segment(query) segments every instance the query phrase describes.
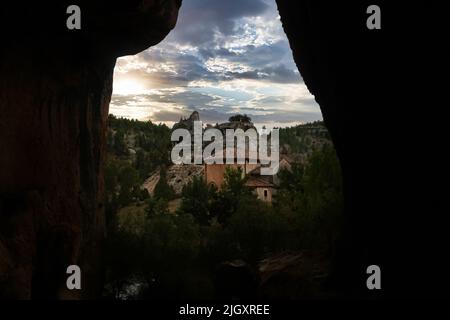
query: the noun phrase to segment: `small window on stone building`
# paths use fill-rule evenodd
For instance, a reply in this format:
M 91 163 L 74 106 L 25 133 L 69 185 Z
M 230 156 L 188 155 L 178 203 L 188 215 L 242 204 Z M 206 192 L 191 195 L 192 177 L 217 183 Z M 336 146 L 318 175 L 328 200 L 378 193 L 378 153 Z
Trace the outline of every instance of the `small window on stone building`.
M 266 199 L 268 195 L 268 191 L 266 188 L 264 191 L 264 198 Z

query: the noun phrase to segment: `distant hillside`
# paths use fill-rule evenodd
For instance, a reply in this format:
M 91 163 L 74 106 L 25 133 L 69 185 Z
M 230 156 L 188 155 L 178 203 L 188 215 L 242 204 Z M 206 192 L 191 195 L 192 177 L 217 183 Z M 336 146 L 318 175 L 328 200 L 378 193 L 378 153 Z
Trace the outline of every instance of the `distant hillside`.
M 325 145 L 329 146 L 332 145 L 331 139 L 329 133 L 324 124 L 323 121 L 315 121 L 317 122 L 308 123 L 286 128 L 280 128 L 279 134 L 280 142 L 280 153 L 291 157 L 300 161 L 304 160 L 315 151 L 320 150 Z
M 108 146 L 108 152 L 111 157 L 119 158 L 123 160 L 136 161 L 136 167 L 142 179 L 148 178 L 151 172 L 161 165 L 171 166 L 170 159 L 170 150 L 171 146 L 170 137 L 171 128 L 162 124 L 158 125 L 154 124 L 150 121 L 145 122 L 136 120 L 130 120 L 109 115 Z M 323 121 L 318 121 L 286 128 L 280 128 L 280 152 L 293 158 L 306 156 L 319 149 L 325 144 L 330 145 L 331 141 L 328 131 L 324 125 Z M 183 128 L 192 129 L 192 121 L 199 119 L 199 114 L 195 112 L 187 119 L 181 119 L 179 123 L 176 123 L 172 129 L 179 128 Z M 234 122 L 229 122 L 209 127 L 216 127 L 220 129 L 231 127 Z M 245 128 L 253 126 L 250 122 Z M 238 123 L 241 127 L 244 124 Z
M 183 187 L 195 177 L 203 174 L 203 166 L 187 165 L 173 165 L 170 160 L 170 153 L 172 145 L 170 138 L 171 131 L 175 128 L 183 128 L 192 129 L 193 121 L 200 119 L 200 115 L 195 111 L 189 118 L 180 120 L 172 129 L 162 124 L 158 125 L 148 122 L 120 118 L 110 115 L 108 119 L 109 125 L 107 142 L 108 150 L 108 156 L 105 173 L 105 180 L 110 211 L 115 211 L 119 208 L 144 200 L 149 194 L 153 194 L 159 184 L 175 197 L 180 195 Z M 287 128 L 280 128 L 280 158 L 286 159 L 291 163 L 305 163 L 315 151 L 320 151 L 324 145 L 331 146 L 331 141 L 327 130 L 322 122 L 314 122 Z M 235 114 L 228 122 L 207 127 L 215 127 L 221 129 L 240 127 L 244 130 L 253 126 L 249 117 Z M 160 170 L 164 169 L 164 179 L 161 179 Z
M 280 170 L 270 186 L 253 170 L 244 177 L 239 170 L 226 172 L 220 189 L 206 182 L 203 165 L 173 165 L 169 158 L 171 147 L 170 135 L 171 129 L 164 125 L 121 119 L 109 116 L 108 155 L 105 176 L 108 241 L 105 259 L 109 261 L 106 281 L 107 294 L 118 296 L 117 292 L 128 292 L 127 287 L 139 288 L 139 294 L 152 294 L 163 291 L 187 279 L 197 279 L 207 288 L 213 288 L 217 274 L 206 270 L 220 270 L 238 262 L 256 272 L 269 293 L 273 289 L 270 278 L 282 271 L 287 283 L 293 279 L 317 293 L 329 275 L 329 266 L 336 247 L 336 240 L 340 237 L 342 205 L 342 186 L 339 162 L 333 149 L 327 131 L 321 122 L 280 129 Z M 253 126 L 249 117 L 232 117 L 229 122 L 213 125 L 219 129 Z M 196 114 L 180 121 L 178 127 L 192 129 L 192 121 L 201 116 Z M 270 200 L 263 199 L 257 189 L 260 183 L 270 196 Z
M 149 121 L 130 120 L 109 115 L 108 122 L 108 137 L 107 142 L 109 159 L 128 161 L 138 172 L 140 179 L 144 180 L 157 168 L 161 166 L 170 164 L 170 150 L 171 146 L 170 139 L 170 130 L 166 125 L 162 124 L 157 125 Z

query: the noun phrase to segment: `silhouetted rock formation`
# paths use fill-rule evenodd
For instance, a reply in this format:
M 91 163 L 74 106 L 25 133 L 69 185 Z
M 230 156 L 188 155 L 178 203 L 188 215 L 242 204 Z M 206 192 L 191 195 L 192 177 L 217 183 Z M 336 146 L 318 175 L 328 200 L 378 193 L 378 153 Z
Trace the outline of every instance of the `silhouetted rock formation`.
M 187 119 L 183 118 L 181 118 L 179 122 L 174 124 L 174 125 L 172 128 L 172 130 L 181 129 L 185 129 L 189 130 L 193 135 L 194 129 L 194 122 L 196 121 L 200 121 L 200 117 L 198 112 L 196 111 L 194 111 Z
M 424 119 L 423 106 L 441 106 L 446 91 L 440 89 L 441 78 L 437 75 L 443 64 L 444 28 L 440 14 L 445 11 L 436 3 L 425 5 L 408 5 L 392 2 L 379 3 L 382 13 L 382 29 L 374 31 L 366 28 L 366 9 L 373 3 L 369 1 L 276 0 L 284 29 L 288 37 L 295 61 L 308 88 L 320 105 L 324 120 L 338 153 L 343 171 L 345 215 L 344 234 L 335 262 L 335 284 L 352 296 L 386 297 L 448 295 L 449 279 L 435 269 L 447 270 L 450 266 L 443 252 L 447 251 L 448 227 L 440 213 L 449 209 L 443 209 L 444 189 L 436 179 L 449 164 L 440 157 L 433 157 L 427 152 L 418 152 L 418 141 L 424 142 L 430 150 L 439 150 L 445 142 L 437 137 L 447 136 L 444 132 L 448 122 L 445 117 L 434 117 L 430 124 Z M 383 272 L 385 284 L 382 290 L 366 290 L 366 268 L 372 264 L 380 265 Z M 420 23 L 409 22 L 410 17 L 420 17 Z M 419 259 L 417 248 L 427 248 L 421 251 Z M 427 128 L 416 129 L 417 123 Z
M 369 75 L 364 75 L 358 79 L 357 72 L 362 72 L 363 67 L 358 71 L 358 61 L 352 57 L 357 52 L 352 52 L 354 45 L 353 41 L 363 46 L 371 35 L 360 31 L 365 29 L 363 14 L 365 9 L 363 5 L 332 3 L 325 1 L 306 0 L 300 1 L 276 0 L 284 30 L 288 38 L 295 62 L 309 90 L 315 97 L 320 106 L 324 121 L 329 131 L 341 163 L 343 173 L 344 195 L 346 205 L 345 220 L 345 236 L 336 263 L 334 277 L 338 286 L 346 290 L 348 294 L 360 294 L 365 288 L 361 280 L 361 270 L 370 263 L 361 259 L 362 252 L 367 250 L 368 243 L 353 234 L 356 228 L 365 228 L 363 219 L 355 217 L 352 210 L 356 210 L 348 205 L 353 202 L 355 186 L 350 184 L 353 180 L 353 175 L 357 175 L 361 180 L 365 174 L 355 163 L 351 163 L 352 159 L 351 151 L 357 139 L 353 134 L 358 131 L 357 124 L 353 125 L 351 130 L 346 129 L 346 120 L 359 111 L 355 106 L 365 95 L 372 96 L 367 92 L 360 90 L 356 81 L 363 79 L 367 81 Z M 365 195 L 361 184 L 356 184 L 362 203 Z M 365 101 L 365 107 L 374 107 L 376 103 L 375 98 L 370 102 Z M 346 78 L 347 84 L 341 81 Z M 364 149 L 358 144 L 359 150 Z M 374 57 L 378 51 L 374 50 Z M 379 68 L 376 72 L 382 72 Z M 346 90 L 351 92 L 345 94 Z

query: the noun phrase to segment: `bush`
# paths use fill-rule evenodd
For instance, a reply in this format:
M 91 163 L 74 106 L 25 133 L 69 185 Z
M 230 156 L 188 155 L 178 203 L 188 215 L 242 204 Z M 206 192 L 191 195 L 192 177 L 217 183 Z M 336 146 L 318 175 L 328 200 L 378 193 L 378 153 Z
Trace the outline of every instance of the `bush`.
M 240 251 L 241 258 L 250 262 L 255 263 L 265 255 L 269 253 L 274 253 L 280 251 L 285 250 L 288 243 L 286 236 L 288 234 L 289 226 L 286 220 L 281 216 L 274 212 L 271 206 L 252 197 L 242 199 L 235 214 L 231 217 L 230 221 L 229 228 Z
M 203 225 L 208 225 L 213 217 L 211 210 L 211 203 L 216 197 L 216 189 L 212 186 L 208 187 L 203 177 L 194 177 L 188 184 L 183 187 L 182 194 L 182 202 L 178 212 L 181 214 L 187 214 L 192 215 L 198 224 Z

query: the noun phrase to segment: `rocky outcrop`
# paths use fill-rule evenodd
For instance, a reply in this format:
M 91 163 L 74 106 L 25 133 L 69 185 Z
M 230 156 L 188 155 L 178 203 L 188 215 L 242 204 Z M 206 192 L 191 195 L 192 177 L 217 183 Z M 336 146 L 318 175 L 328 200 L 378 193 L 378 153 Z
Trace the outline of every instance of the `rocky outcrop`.
M 101 246 L 105 236 L 104 219 L 104 188 L 102 168 L 105 155 L 105 139 L 108 110 L 112 87 L 112 75 L 116 57 L 127 54 L 134 54 L 161 41 L 174 26 L 181 0 L 149 1 L 84 1 L 79 5 L 82 11 L 82 30 L 67 30 L 66 25 L 66 5 L 47 1 L 36 3 L 2 3 L 0 19 L 0 34 L 3 42 L 0 56 L 0 297 L 19 298 L 87 298 L 100 296 L 102 284 Z M 66 267 L 72 264 L 80 265 L 82 272 L 82 291 L 69 291 L 65 289 Z
M 194 177 L 203 177 L 204 173 L 204 165 L 198 165 L 176 164 L 168 167 L 166 173 L 166 177 L 168 185 L 172 188 L 176 196 L 181 196 L 182 190 L 185 185 L 192 181 Z M 158 169 L 156 173 L 155 171 L 149 178 L 145 180 L 142 187 L 144 188 L 152 195 L 156 186 L 160 179 L 160 173 Z
M 194 122 L 196 121 L 200 121 L 200 117 L 198 112 L 196 111 L 195 111 L 191 113 L 191 114 L 187 119 L 185 118 L 181 118 L 179 122 L 174 124 L 174 125 L 172 128 L 172 130 L 181 129 L 185 129 L 190 131 L 191 133 L 192 134 L 194 130 Z

